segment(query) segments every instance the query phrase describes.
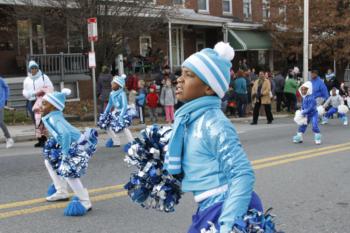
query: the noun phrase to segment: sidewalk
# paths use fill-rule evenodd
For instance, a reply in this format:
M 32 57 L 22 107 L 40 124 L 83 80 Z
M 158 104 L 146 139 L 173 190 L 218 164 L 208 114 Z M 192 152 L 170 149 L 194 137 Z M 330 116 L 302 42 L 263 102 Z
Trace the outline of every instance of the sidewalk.
M 27 141 L 36 140 L 34 132 L 34 126 L 32 125 L 26 124 L 28 125 L 21 125 L 7 126 L 10 133 L 15 142 L 22 142 Z M 77 122 L 73 122 L 71 123 L 80 129 L 80 130 L 84 130 L 87 126 L 91 128 L 96 127 L 93 122 L 82 122 L 84 123 Z M 252 118 L 253 117 L 246 117 L 244 118 L 228 118 L 230 119 L 232 123 L 245 123 L 247 124 L 251 122 Z M 130 130 L 136 132 L 134 131 L 139 131 L 145 128 L 147 126 L 144 124 L 135 124 L 131 126 L 130 125 Z M 287 118 L 290 116 L 287 114 L 281 114 L 277 115 L 273 115 L 275 119 Z M 0 139 L 0 143 L 1 143 L 5 142 L 5 138 L 1 133 Z M 266 120 L 266 116 L 260 116 L 258 120 L 262 121 Z M 99 134 L 104 134 L 107 133 L 103 130 L 98 129 Z M 134 122 L 138 122 L 137 118 Z M 158 124 L 162 125 L 162 122 Z

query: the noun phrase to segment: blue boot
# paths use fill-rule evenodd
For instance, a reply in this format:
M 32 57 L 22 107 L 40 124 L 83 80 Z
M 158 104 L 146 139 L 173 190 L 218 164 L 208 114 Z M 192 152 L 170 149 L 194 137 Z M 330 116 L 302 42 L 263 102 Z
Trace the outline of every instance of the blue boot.
M 315 144 L 320 145 L 322 143 L 321 138 L 321 134 L 320 133 L 316 133 L 314 137 L 315 143 Z
M 112 148 L 114 146 L 113 141 L 111 138 L 109 139 L 108 139 L 105 145 L 107 148 Z
M 293 137 L 293 142 L 296 143 L 302 143 L 303 141 L 303 134 L 299 132 Z

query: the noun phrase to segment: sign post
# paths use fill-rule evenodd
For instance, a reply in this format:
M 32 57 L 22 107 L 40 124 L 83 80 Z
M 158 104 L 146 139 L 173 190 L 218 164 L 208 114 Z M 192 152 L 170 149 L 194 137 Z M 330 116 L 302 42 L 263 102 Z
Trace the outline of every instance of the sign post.
M 89 52 L 89 66 L 92 70 L 93 91 L 94 113 L 94 121 L 96 125 L 97 123 L 97 105 L 96 86 L 96 79 L 95 75 L 96 61 L 94 47 L 94 41 L 95 43 L 98 39 L 97 26 L 97 18 L 90 18 L 87 20 L 88 26 L 88 40 L 90 41 L 91 45 L 91 52 Z

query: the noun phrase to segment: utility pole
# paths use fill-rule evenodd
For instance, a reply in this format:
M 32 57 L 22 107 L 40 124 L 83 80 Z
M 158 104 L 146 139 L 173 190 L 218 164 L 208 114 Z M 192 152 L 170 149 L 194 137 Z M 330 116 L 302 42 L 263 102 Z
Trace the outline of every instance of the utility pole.
M 304 21 L 303 48 L 303 76 L 304 82 L 308 81 L 308 74 L 309 66 L 308 62 L 309 57 L 308 52 L 309 54 L 309 0 L 304 0 Z

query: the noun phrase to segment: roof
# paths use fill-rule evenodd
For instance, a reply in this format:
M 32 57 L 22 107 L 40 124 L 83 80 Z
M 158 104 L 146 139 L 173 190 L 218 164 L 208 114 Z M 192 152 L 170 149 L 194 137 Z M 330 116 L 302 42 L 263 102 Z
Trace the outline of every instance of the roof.
M 182 9 L 178 9 L 171 13 L 170 12 L 169 21 L 174 24 L 194 25 L 207 26 L 216 26 L 221 27 L 225 24 L 233 21 L 232 20 L 232 19 L 220 17 L 212 16 L 207 14 L 203 14 L 197 13 L 192 9 L 188 9 L 180 8 Z

